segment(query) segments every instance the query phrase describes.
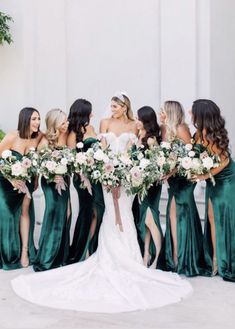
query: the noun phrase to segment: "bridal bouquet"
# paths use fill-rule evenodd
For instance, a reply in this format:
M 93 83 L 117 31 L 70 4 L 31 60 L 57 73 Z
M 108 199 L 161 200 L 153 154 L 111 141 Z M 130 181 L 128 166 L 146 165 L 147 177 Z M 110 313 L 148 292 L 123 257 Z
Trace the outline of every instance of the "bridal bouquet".
M 27 154 L 20 159 L 13 155 L 12 150 L 6 150 L 2 152 L 2 156 L 0 160 L 0 170 L 3 176 L 10 181 L 18 180 L 23 182 L 20 184 L 19 191 L 20 192 L 27 194 L 28 197 L 31 198 L 28 188 L 26 185 L 26 181 L 31 182 L 32 177 L 37 176 L 38 162 L 38 156 L 34 148 L 31 148 Z
M 74 154 L 67 146 L 62 148 L 54 149 L 46 148 L 42 149 L 39 153 L 39 173 L 49 182 L 55 182 L 55 188 L 61 196 L 62 190 L 66 190 L 66 184 L 64 178 L 72 174 L 72 169 L 74 161 Z
M 166 142 L 161 142 L 159 147 L 157 146 L 156 145 L 155 152 L 155 157 L 156 167 L 160 174 L 161 179 L 164 179 L 164 176 L 168 175 L 170 173 L 176 168 L 177 162 L 177 154 L 173 148 L 172 143 Z
M 120 156 L 119 159 L 125 166 L 123 169 L 123 173 L 121 177 L 121 183 L 124 187 L 128 195 L 129 194 L 138 194 L 141 202 L 147 194 L 148 189 L 155 183 L 158 183 L 160 180 L 160 172 L 156 169 L 155 156 L 155 148 L 146 149 L 142 146 L 139 147 L 133 146 L 129 151 L 123 162 L 122 158 L 125 156 Z
M 81 149 L 81 151 L 76 154 L 74 164 L 74 171 L 80 175 L 82 181 L 81 186 L 83 188 L 88 188 L 88 191 L 91 192 L 90 182 L 95 183 L 101 183 L 109 189 L 119 186 L 120 180 L 120 174 L 121 170 L 117 156 L 111 152 L 110 148 L 102 149 L 102 143 L 96 142 L 85 152 L 82 151 L 82 144 L 76 147 Z
M 178 141 L 177 143 L 178 155 L 178 175 L 186 177 L 189 181 L 193 175 L 202 175 L 210 173 L 210 170 L 219 166 L 220 160 L 218 156 L 210 153 L 206 150 L 201 152 L 200 148 L 196 145 L 190 144 L 184 144 Z M 213 185 L 215 184 L 215 180 L 214 180 L 213 176 L 210 176 Z

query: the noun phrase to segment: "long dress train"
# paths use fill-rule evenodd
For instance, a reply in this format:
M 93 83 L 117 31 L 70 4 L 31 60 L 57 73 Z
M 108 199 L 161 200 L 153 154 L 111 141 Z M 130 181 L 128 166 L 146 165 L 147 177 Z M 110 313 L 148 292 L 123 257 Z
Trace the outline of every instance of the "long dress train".
M 192 292 L 191 285 L 176 274 L 153 269 L 147 269 L 143 264 L 142 258 L 138 244 L 136 230 L 131 209 L 134 197 L 127 195 L 122 188 L 119 200 L 119 205 L 123 229 L 123 232 L 116 225 L 112 194 L 104 190 L 105 211 L 99 234 L 98 248 L 96 252 L 85 261 L 45 272 L 19 276 L 12 281 L 12 287 L 17 294 L 28 301 L 55 308 L 68 309 L 90 312 L 96 312 L 115 313 L 154 308 L 177 302 Z M 105 137 L 112 150 L 124 152 L 133 134 L 123 133 L 118 137 L 111 133 L 107 133 Z

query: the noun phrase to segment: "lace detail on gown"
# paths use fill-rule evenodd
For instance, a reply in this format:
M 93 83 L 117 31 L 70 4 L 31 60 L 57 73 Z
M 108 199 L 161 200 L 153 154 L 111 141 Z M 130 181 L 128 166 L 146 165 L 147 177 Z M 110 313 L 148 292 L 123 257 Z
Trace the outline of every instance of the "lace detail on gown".
M 12 286 L 15 292 L 23 298 L 34 303 L 55 308 L 76 310 L 80 311 L 114 313 L 154 308 L 178 302 L 192 291 L 191 285 L 187 281 L 180 278 L 177 274 L 153 269 L 148 269 L 144 266 L 137 239 L 137 235 L 132 213 L 132 207 L 133 197 L 126 195 L 125 191 L 121 189 L 121 195 L 119 199 L 119 204 L 123 227 L 123 233 L 115 223 L 115 217 L 112 194 L 104 191 L 105 211 L 99 234 L 98 249 L 93 255 L 83 262 L 40 273 L 34 273 L 27 275 L 22 275 L 12 280 Z M 102 135 L 114 152 L 124 152 L 130 140 L 135 138 L 135 134 L 125 133 L 118 136 L 110 132 Z

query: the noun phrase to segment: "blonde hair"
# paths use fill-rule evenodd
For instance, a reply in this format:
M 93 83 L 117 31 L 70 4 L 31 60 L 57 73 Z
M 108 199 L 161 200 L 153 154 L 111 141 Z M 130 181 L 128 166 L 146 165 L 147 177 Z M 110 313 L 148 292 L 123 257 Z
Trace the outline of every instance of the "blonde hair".
M 177 101 L 165 101 L 163 107 L 163 111 L 165 112 L 166 116 L 166 136 L 167 140 L 171 141 L 175 139 L 177 132 L 178 125 L 185 124 L 185 117 L 184 110 L 181 104 Z
M 46 115 L 46 116 L 45 120 L 47 129 L 46 133 L 46 137 L 48 141 L 49 147 L 53 147 L 52 148 L 56 146 L 58 142 L 59 134 L 60 134 L 59 129 L 63 123 L 66 116 L 66 115 L 62 110 L 58 109 L 51 109 Z
M 131 107 L 131 103 L 129 98 L 125 95 L 124 94 L 120 94 L 120 98 L 119 96 L 113 96 L 111 100 L 114 101 L 123 107 L 124 106 L 128 107 L 127 108 L 127 110 L 126 114 L 128 119 L 134 121 L 134 117 L 133 112 Z

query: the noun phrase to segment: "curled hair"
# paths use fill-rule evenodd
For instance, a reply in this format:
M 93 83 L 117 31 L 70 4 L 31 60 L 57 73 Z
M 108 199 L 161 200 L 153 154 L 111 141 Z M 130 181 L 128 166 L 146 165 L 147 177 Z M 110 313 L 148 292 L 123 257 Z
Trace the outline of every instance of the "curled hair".
M 143 123 L 144 128 L 146 132 L 146 133 L 143 139 L 142 140 L 143 145 L 146 147 L 148 147 L 147 140 L 148 142 L 148 138 L 153 138 L 154 136 L 159 144 L 160 142 L 160 129 L 157 121 L 157 117 L 155 112 L 153 108 L 149 106 L 145 106 L 143 107 L 142 107 L 137 111 L 138 119 L 139 120 Z
M 18 121 L 18 125 L 17 129 L 19 133 L 19 137 L 23 139 L 33 138 L 37 138 L 38 135 L 40 131 L 40 129 L 39 128 L 37 132 L 33 132 L 31 136 L 30 135 L 30 126 L 31 118 L 34 112 L 37 112 L 39 116 L 40 115 L 38 110 L 35 109 L 30 107 L 25 107 L 20 111 Z
M 63 123 L 65 119 L 66 115 L 62 110 L 58 109 L 51 109 L 47 114 L 45 119 L 47 131 L 46 132 L 46 137 L 48 141 L 49 147 L 53 148 L 57 146 L 58 142 L 59 134 L 60 134 L 59 129 Z
M 185 117 L 184 110 L 181 104 L 177 101 L 166 101 L 165 103 L 164 101 L 163 109 L 166 114 L 167 118 L 166 125 L 166 136 L 167 140 L 174 140 L 177 134 L 177 129 L 179 125 L 185 124 Z
M 123 107 L 125 106 L 127 107 L 127 111 L 126 114 L 128 119 L 134 121 L 133 111 L 132 111 L 130 99 L 124 94 L 120 94 L 120 98 L 118 95 L 113 96 L 111 100 L 114 101 Z
M 221 114 L 219 107 L 211 100 L 203 99 L 199 99 L 194 102 L 192 107 L 193 123 L 197 130 L 199 137 L 201 141 L 206 141 L 207 145 L 211 144 L 211 147 L 216 146 L 220 150 L 220 154 L 226 156 L 230 153 L 229 150 L 229 142 L 228 133 L 225 127 L 225 121 Z
M 69 117 L 68 115 L 69 125 L 69 132 L 73 131 L 76 135 L 76 142 L 81 142 L 83 139 L 83 137 L 86 132 L 86 126 L 88 126 L 90 122 L 90 115 L 92 111 L 92 104 L 88 101 L 84 99 L 77 99 L 72 105 L 70 108 Z

